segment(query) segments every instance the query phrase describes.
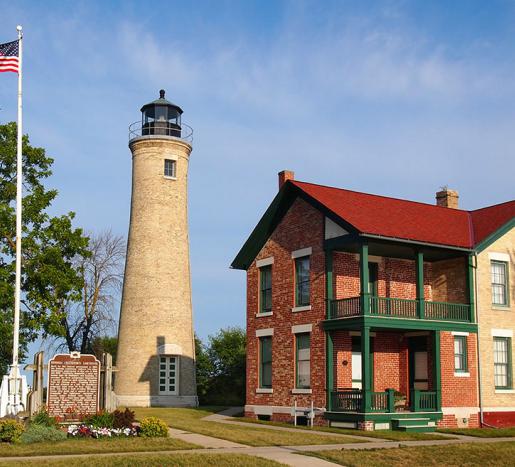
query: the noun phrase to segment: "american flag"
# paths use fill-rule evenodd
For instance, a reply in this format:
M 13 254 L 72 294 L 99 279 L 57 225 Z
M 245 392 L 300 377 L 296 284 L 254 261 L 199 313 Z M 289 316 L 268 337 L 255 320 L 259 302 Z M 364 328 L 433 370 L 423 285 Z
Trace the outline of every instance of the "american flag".
M 19 40 L 8 42 L 9 43 L 0 44 L 0 72 L 19 72 Z

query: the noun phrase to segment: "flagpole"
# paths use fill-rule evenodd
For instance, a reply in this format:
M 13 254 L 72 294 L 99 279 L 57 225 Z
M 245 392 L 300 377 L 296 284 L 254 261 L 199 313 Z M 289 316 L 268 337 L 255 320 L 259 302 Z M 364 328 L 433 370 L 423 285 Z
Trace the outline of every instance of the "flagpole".
M 14 323 L 13 330 L 13 351 L 12 374 L 13 378 L 12 393 L 12 403 L 11 412 L 15 415 L 20 411 L 21 405 L 19 390 L 19 334 L 20 312 L 21 290 L 21 262 L 22 256 L 21 251 L 22 229 L 22 188 L 23 178 L 22 155 L 22 137 L 23 133 L 22 124 L 22 47 L 23 37 L 22 26 L 17 26 L 19 46 L 18 83 L 18 101 L 17 136 L 17 175 L 16 198 L 16 266 L 15 289 Z

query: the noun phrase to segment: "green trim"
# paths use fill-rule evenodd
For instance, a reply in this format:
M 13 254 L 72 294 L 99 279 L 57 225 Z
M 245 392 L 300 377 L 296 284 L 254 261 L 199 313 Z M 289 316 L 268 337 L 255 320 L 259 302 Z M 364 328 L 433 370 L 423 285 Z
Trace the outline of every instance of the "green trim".
M 333 361 L 334 349 L 334 345 L 332 335 L 332 333 L 327 330 L 325 334 L 326 338 L 326 404 L 327 410 L 332 410 L 332 402 L 331 393 L 334 387 L 334 365 Z
M 462 336 L 456 335 L 458 336 L 454 336 L 454 347 L 457 340 L 462 342 L 461 347 L 464 353 L 460 354 L 456 354 L 455 347 L 454 350 L 454 371 L 459 374 L 460 372 L 465 373 L 469 371 L 468 364 L 468 348 L 467 350 L 468 343 L 467 336 Z M 459 356 L 463 361 L 463 368 L 456 368 L 456 356 Z
M 475 246 L 475 252 L 479 253 L 481 252 L 493 243 L 507 233 L 513 228 L 515 227 L 515 218 L 512 219 L 492 233 L 482 241 Z
M 299 362 L 299 351 L 306 348 L 310 350 L 311 346 L 311 337 L 309 332 L 305 333 L 301 333 L 295 334 L 295 339 L 296 343 L 295 348 L 296 348 L 295 357 L 295 389 L 307 389 L 311 388 L 311 382 L 307 385 L 300 385 L 299 380 L 299 370 L 298 366 Z M 304 344 L 304 347 L 301 347 L 301 344 Z M 311 362 L 311 358 L 307 361 Z M 306 339 L 307 341 L 307 348 L 306 345 Z M 311 374 L 310 377 L 311 380 Z
M 419 319 L 425 319 L 425 313 L 424 298 L 425 300 L 424 291 L 424 256 L 422 251 L 416 251 L 416 288 L 417 308 L 417 312 Z
M 360 246 L 359 260 L 360 264 L 360 284 L 361 306 L 362 314 L 366 316 L 370 313 L 369 287 L 368 246 L 367 242 L 363 242 Z
M 268 313 L 272 311 L 272 266 L 270 265 L 259 267 L 260 284 L 259 305 L 259 313 Z M 269 307 L 265 307 L 268 302 Z
M 501 389 L 499 390 L 508 389 L 513 389 L 513 379 L 512 356 L 512 340 L 510 337 L 494 336 L 493 341 L 500 340 L 507 342 L 507 380 L 508 386 L 495 386 L 495 389 Z M 495 383 L 495 359 L 494 361 L 494 385 Z
M 443 418 L 443 415 L 441 411 L 435 412 L 403 412 L 381 413 L 360 413 L 338 412 L 328 410 L 328 411 L 324 413 L 324 417 L 328 420 L 333 421 L 351 422 L 372 421 L 379 423 L 383 423 L 390 422 L 394 419 L 399 419 L 426 418 L 432 421 L 437 421 Z
M 493 302 L 493 292 L 492 295 L 492 306 L 499 307 L 503 307 L 510 308 L 510 292 L 509 275 L 510 273 L 509 268 L 509 264 L 507 261 L 495 260 L 490 260 L 490 267 L 491 269 L 493 264 L 499 264 L 504 266 L 504 270 L 505 282 L 504 286 L 505 288 L 505 293 L 506 303 L 502 304 Z
M 470 313 L 469 318 L 470 322 L 475 323 L 475 300 L 474 277 L 474 255 L 468 255 L 467 262 L 467 271 L 466 269 L 467 277 L 467 288 L 469 304 L 470 306 L 469 311 Z
M 371 408 L 371 377 L 371 369 L 370 365 L 371 361 L 370 356 L 370 327 L 364 325 L 361 330 L 361 350 L 362 380 L 362 387 L 364 399 L 363 402 L 363 409 L 365 412 L 369 412 Z
M 440 331 L 435 330 L 433 334 L 433 373 L 434 389 L 436 392 L 436 400 L 437 404 L 436 407 L 437 411 L 441 411 L 441 354 L 440 356 L 441 348 Z
M 389 241 L 397 243 L 402 243 L 410 245 L 425 246 L 431 247 L 444 250 L 448 250 L 468 252 L 473 250 L 470 248 L 460 247 L 447 245 L 443 244 L 438 244 L 427 242 L 411 240 L 401 238 L 370 234 L 360 234 L 360 237 L 366 239 L 382 240 Z
M 270 336 L 264 336 L 259 338 L 259 384 L 259 388 L 272 388 L 272 369 L 271 367 L 270 374 L 270 384 L 263 384 L 263 366 L 265 363 L 269 363 L 272 368 L 272 337 Z M 267 344 L 270 347 L 265 348 Z M 266 349 L 268 352 L 265 353 Z
M 358 316 L 350 318 L 332 319 L 323 321 L 323 328 L 326 330 L 341 330 L 345 329 L 352 330 L 359 330 L 364 325 L 379 329 L 394 329 L 417 330 L 461 331 L 466 332 L 477 333 L 478 326 L 474 323 L 430 320 L 408 319 L 389 317 L 384 318 L 375 316 L 367 315 L 369 316 Z
M 333 250 L 326 250 L 325 254 L 326 290 L 326 319 L 330 319 L 331 313 L 331 300 L 333 300 Z

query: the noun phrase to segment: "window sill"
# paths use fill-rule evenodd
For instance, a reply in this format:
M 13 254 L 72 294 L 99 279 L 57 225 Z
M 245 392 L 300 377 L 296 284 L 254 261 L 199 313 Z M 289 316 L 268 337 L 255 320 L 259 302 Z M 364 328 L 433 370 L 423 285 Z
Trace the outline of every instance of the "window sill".
M 470 377 L 470 372 L 454 372 L 454 376 L 457 377 Z
M 311 305 L 306 305 L 304 306 L 297 306 L 292 308 L 292 312 L 310 311 L 312 309 Z
M 515 389 L 495 389 L 495 393 L 502 394 L 515 394 Z
M 177 177 L 168 176 L 164 175 L 163 178 L 170 180 L 177 180 Z
M 511 308 L 509 304 L 507 305 L 501 305 L 497 304 L 497 305 L 492 304 L 492 308 L 493 310 L 502 311 L 511 311 Z
M 265 312 L 261 313 L 257 313 L 255 316 L 256 318 L 263 317 L 272 316 L 273 314 L 273 312 Z
M 271 394 L 273 393 L 273 389 L 271 388 L 257 388 L 256 390 L 256 394 Z
M 291 392 L 293 394 L 312 394 L 312 389 L 308 388 L 294 388 L 296 389 L 292 389 Z

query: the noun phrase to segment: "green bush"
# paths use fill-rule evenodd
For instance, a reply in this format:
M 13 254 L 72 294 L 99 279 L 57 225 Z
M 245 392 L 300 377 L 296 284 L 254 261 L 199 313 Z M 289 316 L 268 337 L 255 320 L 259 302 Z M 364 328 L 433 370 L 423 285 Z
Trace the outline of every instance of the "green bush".
M 88 416 L 83 419 L 82 423 L 86 425 L 90 425 L 97 428 L 113 428 L 114 418 L 114 414 L 102 411 L 96 414 Z
M 113 428 L 131 428 L 133 423 L 135 420 L 135 413 L 128 408 L 126 408 L 125 411 L 115 410 L 112 414 L 114 418 L 113 424 Z
M 17 442 L 25 429 L 23 424 L 17 420 L 11 419 L 2 419 L 0 422 L 0 441 L 7 442 Z
M 20 436 L 20 441 L 27 444 L 48 441 L 61 441 L 67 439 L 67 434 L 64 432 L 54 427 L 42 425 L 43 424 L 33 424 Z
M 45 409 L 43 409 L 37 413 L 30 418 L 30 424 L 33 425 L 39 425 L 47 427 L 55 427 L 58 425 L 57 421 L 55 417 L 51 417 Z
M 149 417 L 142 420 L 140 426 L 140 436 L 145 437 L 168 437 L 169 433 L 167 424 L 162 420 L 158 418 L 154 417 Z

